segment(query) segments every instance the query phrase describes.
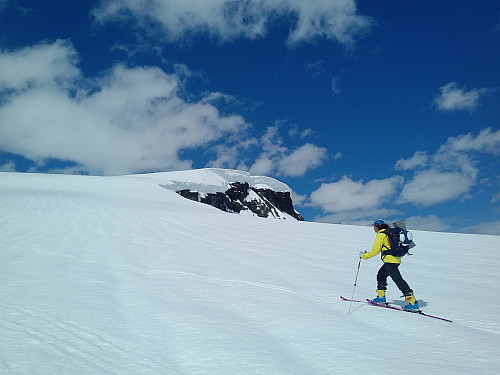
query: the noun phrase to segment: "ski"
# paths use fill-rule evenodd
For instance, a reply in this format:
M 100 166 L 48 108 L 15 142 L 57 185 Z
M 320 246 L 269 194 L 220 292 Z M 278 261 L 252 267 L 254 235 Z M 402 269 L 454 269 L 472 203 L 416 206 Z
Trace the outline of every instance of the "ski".
M 349 299 L 342 296 L 339 297 L 344 301 L 351 302 L 365 303 L 370 305 L 375 306 L 401 311 L 417 314 L 431 318 L 440 320 L 448 322 L 452 322 L 454 321 L 444 318 L 425 313 L 423 311 L 419 310 L 416 311 L 406 310 L 399 306 L 391 305 L 388 303 L 382 304 L 376 303 L 371 300 L 367 299 L 365 301 L 359 300 Z
M 344 301 L 353 302 L 362 302 L 364 303 L 365 301 L 358 300 L 354 300 L 346 298 L 342 296 L 339 297 Z
M 454 321 L 444 318 L 425 313 L 420 310 L 413 311 L 411 310 L 405 310 L 401 307 L 388 304 L 389 303 L 383 304 L 376 303 L 368 299 L 367 298 L 366 302 L 371 305 L 390 309 L 395 310 L 413 313 L 432 318 L 448 322 L 452 322 Z

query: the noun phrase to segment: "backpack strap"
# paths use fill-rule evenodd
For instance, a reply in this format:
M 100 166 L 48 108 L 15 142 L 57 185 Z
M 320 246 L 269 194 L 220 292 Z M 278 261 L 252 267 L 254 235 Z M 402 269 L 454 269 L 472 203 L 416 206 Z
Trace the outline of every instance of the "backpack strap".
M 385 256 L 390 255 L 392 255 L 387 253 L 388 249 L 390 252 L 391 248 L 391 247 L 388 247 L 384 244 L 382 244 L 381 255 L 381 259 L 384 260 Z M 386 235 L 387 240 L 390 246 L 390 243 L 389 234 L 385 228 L 384 231 L 382 233 Z M 383 249 L 385 248 L 386 250 Z
M 394 256 L 394 254 L 390 252 L 392 251 L 391 245 L 390 234 L 386 229 L 383 233 L 385 234 L 389 244 L 389 247 L 387 247 L 384 243 L 382 246 L 381 256 L 382 260 L 383 260 L 385 256 L 389 255 Z M 387 250 L 382 250 L 385 248 Z

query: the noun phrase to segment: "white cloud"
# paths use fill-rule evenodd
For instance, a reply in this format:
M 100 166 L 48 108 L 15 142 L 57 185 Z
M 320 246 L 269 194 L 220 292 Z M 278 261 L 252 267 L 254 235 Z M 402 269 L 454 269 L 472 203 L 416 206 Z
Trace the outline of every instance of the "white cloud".
M 427 165 L 428 159 L 427 153 L 425 152 L 417 151 L 411 158 L 407 159 L 402 159 L 397 161 L 395 165 L 395 168 L 400 170 L 404 170 L 413 169 L 419 167 L 423 167 Z
M 410 229 L 426 231 L 446 231 L 450 229 L 450 225 L 447 224 L 444 220 L 440 218 L 435 215 L 429 215 L 424 217 L 420 216 L 415 216 L 406 218 L 405 221 L 407 223 L 407 227 Z
M 478 234 L 489 235 L 496 235 L 500 236 L 500 219 L 499 221 L 495 221 L 482 223 L 478 225 L 464 228 L 459 232 L 466 233 Z
M 315 133 L 314 132 L 312 129 L 308 128 L 301 132 L 300 137 L 302 139 L 303 139 Z
M 331 89 L 332 93 L 338 96 L 339 95 L 340 95 L 339 81 L 339 77 L 333 77 L 331 81 Z
M 259 141 L 263 150 L 263 151 L 257 159 L 249 169 L 250 173 L 257 175 L 268 175 L 277 169 L 277 162 L 288 152 L 287 148 L 282 146 L 283 141 L 279 135 L 279 125 L 267 127 L 266 132 Z
M 250 127 L 240 115 L 222 115 L 214 104 L 231 102 L 235 99 L 220 92 L 208 93 L 198 101 L 185 101 L 180 94 L 183 90 L 182 83 L 185 78 L 181 73 L 168 74 L 156 67 L 131 68 L 117 64 L 96 79 L 83 77 L 77 66 L 78 56 L 70 42 L 57 41 L 0 53 L 0 147 L 2 151 L 20 155 L 34 162 L 37 167 L 43 167 L 48 159 L 55 159 L 76 163 L 67 169 L 66 173 L 121 174 L 160 170 L 190 169 L 191 161 L 181 159 L 179 155 L 184 150 L 210 147 L 209 152 L 216 155 L 216 159 L 206 163 L 212 166 L 248 169 L 246 163 L 253 164 L 250 169 L 252 173 L 265 174 L 275 173 L 287 176 L 299 176 L 320 165 L 326 158 L 327 150 L 309 143 L 292 150 L 284 146 L 277 126 L 271 126 L 259 140 L 248 136 L 247 131 Z M 260 155 L 255 163 L 251 162 L 250 149 Z
M 400 197 L 401 202 L 407 202 L 427 206 L 459 198 L 468 198 L 470 191 L 477 183 L 477 177 L 480 171 L 478 164 L 474 155 L 478 153 L 497 155 L 500 151 L 500 130 L 496 131 L 488 128 L 482 130 L 476 137 L 472 133 L 449 138 L 445 144 L 441 145 L 435 154 L 424 159 L 424 153 L 417 153 L 411 158 L 407 160 L 401 160 L 395 165 L 401 169 L 422 167 L 424 161 L 430 164 L 429 169 L 416 172 L 412 180 L 405 184 Z
M 84 80 L 76 66 L 76 53 L 68 42 L 58 41 L 52 44 L 46 43 L 16 51 L 0 53 L 0 81 L 4 92 L 0 110 L 0 149 L 21 155 L 42 165 L 47 157 L 73 161 L 92 174 L 119 174 L 150 170 L 161 170 L 190 168 L 192 162 L 179 159 L 178 152 L 183 149 L 199 147 L 229 134 L 236 134 L 244 131 L 247 125 L 240 115 L 222 116 L 214 105 L 204 102 L 186 102 L 179 95 L 179 77 L 174 74 L 170 75 L 155 67 L 129 68 L 117 64 L 98 80 Z
M 458 88 L 457 82 L 451 82 L 441 87 L 439 96 L 435 98 L 434 103 L 437 106 L 438 110 L 444 111 L 467 110 L 473 110 L 479 105 L 479 96 L 491 91 L 487 88 L 475 89 L 468 91 Z
M 267 157 L 263 155 L 255 161 L 255 163 L 251 166 L 249 170 L 252 175 L 270 175 L 275 168 L 275 165 L 273 161 Z
M 500 200 L 500 192 L 494 195 L 493 196 L 491 200 L 491 202 L 496 203 L 494 202 L 499 202 Z
M 372 180 L 365 183 L 362 181 L 354 181 L 348 177 L 344 177 L 339 181 L 332 183 L 324 183 L 315 191 L 310 195 L 310 204 L 315 207 L 321 208 L 324 212 L 336 213 L 344 211 L 369 210 L 379 209 L 382 204 L 395 194 L 397 188 L 403 183 L 403 179 L 399 175 L 381 180 Z
M 244 170 L 249 170 L 241 156 L 242 155 L 247 154 L 250 147 L 259 147 L 258 140 L 253 138 L 240 139 L 239 137 L 234 137 L 234 140 L 227 140 L 223 143 L 210 147 L 215 154 L 216 158 L 207 162 L 206 167 L 235 169 Z
M 402 202 L 408 202 L 420 205 L 428 206 L 458 198 L 462 196 L 470 190 L 474 183 L 474 179 L 465 177 L 460 172 L 443 172 L 435 170 L 429 170 L 416 173 L 412 181 L 405 185 L 401 193 L 401 197 Z
M 480 131 L 480 132 L 476 137 L 471 133 L 454 137 L 450 137 L 445 145 L 441 146 L 444 149 L 448 148 L 454 151 L 461 152 L 467 152 L 471 151 L 495 154 L 500 154 L 500 130 L 494 132 L 491 128 L 487 128 Z
M 301 131 L 298 126 L 294 124 L 295 125 L 286 125 L 284 126 L 288 126 L 288 134 L 291 138 L 292 137 L 298 136 L 301 140 L 311 136 L 315 134 L 315 132 L 313 129 L 309 128 L 306 129 Z M 286 121 L 280 121 L 277 123 L 282 124 L 286 124 Z
M 78 59 L 77 54 L 70 42 L 63 40 L 58 40 L 53 43 L 44 43 L 31 47 L 23 48 L 13 52 L 5 51 L 0 51 L 0 90 L 5 89 L 14 89 L 18 90 L 31 88 L 35 85 L 40 88 L 58 86 L 66 86 L 80 77 L 80 72 L 76 66 Z
M 279 125 L 268 127 L 265 134 L 261 137 L 260 142 L 263 151 L 255 162 L 249 169 L 252 174 L 263 175 L 276 174 L 284 176 L 302 176 L 309 170 L 317 167 L 321 165 L 327 157 L 327 150 L 323 148 L 310 143 L 303 145 L 292 151 L 283 146 L 283 141 L 279 133 Z
M 293 203 L 294 206 L 299 207 L 303 206 L 307 199 L 307 196 L 305 195 L 301 195 L 296 192 L 292 190 L 291 195 Z
M 395 209 L 381 208 L 371 208 L 367 209 L 358 209 L 346 211 L 342 211 L 323 216 L 315 217 L 314 222 L 329 223 L 339 224 L 354 225 L 364 225 L 362 226 L 370 225 L 373 221 L 374 218 L 381 218 L 393 216 L 398 215 L 399 211 Z
M 241 37 L 253 39 L 263 37 L 273 25 L 287 21 L 291 23 L 287 44 L 291 46 L 304 42 L 308 42 L 320 37 L 337 41 L 345 45 L 351 45 L 355 38 L 369 30 L 372 24 L 371 18 L 358 15 L 355 0 L 315 0 L 306 2 L 302 0 L 252 0 L 244 1 L 222 0 L 201 1 L 195 0 L 119 0 L 102 0 L 92 13 L 97 23 L 116 22 L 123 22 L 133 19 L 135 24 L 149 30 L 152 22 L 160 25 L 166 38 L 171 41 L 177 41 L 195 34 L 206 34 L 217 38 L 222 41 L 228 41 Z
M 0 165 L 0 172 L 14 172 L 16 171 L 15 164 L 14 162 L 9 162 L 2 165 Z
M 320 166 L 327 157 L 327 149 L 308 143 L 306 144 L 293 151 L 293 152 L 279 160 L 278 167 L 280 173 L 286 176 L 303 176 L 307 170 Z
M 468 155 L 455 152 L 443 147 L 432 157 L 432 165 L 430 169 L 416 172 L 411 180 L 405 184 L 400 196 L 400 203 L 406 202 L 418 205 L 429 206 L 459 198 L 468 198 L 471 188 L 475 185 L 479 171 L 475 166 L 473 161 Z
M 402 213 L 394 209 L 380 208 L 381 209 L 362 210 L 344 211 L 321 217 L 315 218 L 314 222 L 332 223 L 367 226 L 373 223 L 374 218 L 381 218 L 389 224 L 404 217 Z M 418 216 L 407 217 L 405 221 L 409 230 L 435 231 L 436 232 L 446 231 L 450 229 L 450 225 L 440 218 L 435 215 L 429 215 L 424 217 Z

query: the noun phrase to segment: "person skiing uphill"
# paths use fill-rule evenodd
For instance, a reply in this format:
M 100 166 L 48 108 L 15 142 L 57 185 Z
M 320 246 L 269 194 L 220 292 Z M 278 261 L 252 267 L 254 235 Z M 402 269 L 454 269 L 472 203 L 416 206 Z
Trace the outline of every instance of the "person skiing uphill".
M 372 301 L 376 303 L 386 303 L 385 292 L 387 288 L 387 278 L 390 276 L 400 290 L 409 304 L 402 308 L 410 311 L 419 310 L 418 302 L 413 295 L 413 291 L 408 284 L 403 278 L 398 268 L 401 263 L 401 257 L 398 257 L 390 255 L 384 255 L 384 251 L 390 249 L 390 245 L 389 240 L 385 232 L 390 227 L 383 220 L 379 219 L 372 223 L 376 236 L 371 252 L 360 252 L 360 258 L 365 259 L 365 260 L 373 257 L 380 253 L 382 261 L 384 262 L 377 274 L 377 297 Z

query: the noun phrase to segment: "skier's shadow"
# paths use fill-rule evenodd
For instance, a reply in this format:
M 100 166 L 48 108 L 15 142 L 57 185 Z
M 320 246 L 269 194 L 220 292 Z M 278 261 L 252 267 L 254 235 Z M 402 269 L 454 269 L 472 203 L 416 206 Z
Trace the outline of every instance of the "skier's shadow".
M 393 300 L 389 302 L 389 303 L 393 305 L 399 305 L 397 306 L 403 307 L 408 304 L 407 303 L 407 302 L 403 300 L 404 301 L 398 300 Z M 428 303 L 424 300 L 419 299 L 418 302 L 419 308 L 422 308 L 428 305 Z

